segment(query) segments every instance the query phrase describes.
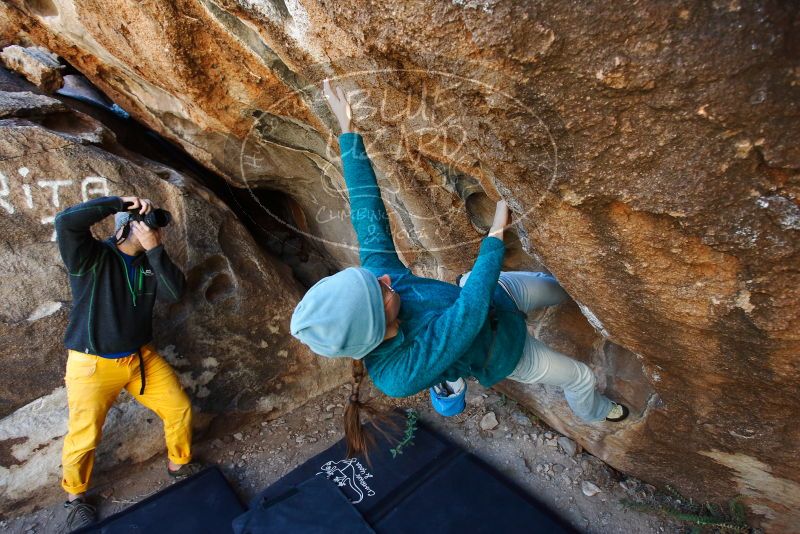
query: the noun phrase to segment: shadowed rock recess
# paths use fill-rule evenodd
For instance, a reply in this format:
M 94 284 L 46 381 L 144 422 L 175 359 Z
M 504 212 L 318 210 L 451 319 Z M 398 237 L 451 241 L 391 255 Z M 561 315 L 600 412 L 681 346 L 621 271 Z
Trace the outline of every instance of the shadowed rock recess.
M 505 197 L 514 212 L 515 229 L 508 238 L 506 270 L 548 269 L 575 300 L 532 317 L 530 329 L 557 348 L 592 365 L 609 395 L 627 401 L 635 413 L 622 425 L 585 425 L 571 417 L 560 393 L 543 386 L 500 385 L 610 465 L 660 486 L 670 484 L 694 498 L 724 501 L 740 495 L 755 521 L 774 532 L 788 532 L 800 525 L 800 427 L 797 423 L 800 340 L 800 9 L 796 2 L 642 2 L 613 8 L 601 3 L 496 1 L 354 2 L 235 0 L 11 0 L 0 5 L 0 39 L 3 43 L 44 46 L 80 71 L 124 109 L 249 196 L 250 229 L 270 211 L 263 201 L 274 190 L 287 199 L 281 212 L 331 266 L 357 264 L 333 121 L 320 97 L 321 80 L 328 76 L 352 96 L 356 128 L 365 135 L 402 259 L 418 274 L 448 280 L 470 267 L 495 200 Z M 104 176 L 112 192 L 147 190 L 180 214 L 174 249 L 193 282 L 193 292 L 169 312 L 170 338 L 188 361 L 178 371 L 192 373 L 196 401 L 218 411 L 272 409 L 280 375 L 297 403 L 340 379 L 288 338 L 288 314 L 303 288 L 325 269 L 299 275 L 265 257 L 242 226 L 210 192 L 116 160 L 95 146 L 103 131 L 57 132 L 29 118 L 4 119 L 0 217 L 3 233 L 2 265 L 18 282 L 3 287 L 0 405 L 7 416 L 0 427 L 0 469 L 17 474 L 34 454 L 58 446 L 57 435 L 26 428 L 22 412 L 39 413 L 58 391 L 64 355 L 59 343 L 69 297 L 50 232 L 40 221 L 53 214 L 54 185 L 39 186 L 37 180 L 72 180 L 74 189 L 62 188 L 62 205 L 79 200 L 86 176 Z M 29 209 L 25 183 L 49 211 Z M 3 490 L 7 502 L 22 498 L 10 481 Z M 209 357 L 229 372 L 211 376 Z M 107 164 L 77 165 L 89 153 Z M 192 219 L 202 208 L 214 215 Z

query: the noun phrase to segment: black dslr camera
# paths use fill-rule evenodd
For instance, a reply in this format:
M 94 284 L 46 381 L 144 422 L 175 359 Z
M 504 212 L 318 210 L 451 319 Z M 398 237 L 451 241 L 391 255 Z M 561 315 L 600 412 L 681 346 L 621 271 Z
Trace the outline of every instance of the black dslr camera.
M 156 229 L 164 227 L 170 224 L 172 217 L 169 211 L 162 209 L 153 209 L 148 213 L 143 215 L 136 211 L 132 211 L 129 213 L 130 221 L 144 222 L 149 228 Z M 123 206 L 127 211 L 134 204 L 130 202 L 125 202 Z

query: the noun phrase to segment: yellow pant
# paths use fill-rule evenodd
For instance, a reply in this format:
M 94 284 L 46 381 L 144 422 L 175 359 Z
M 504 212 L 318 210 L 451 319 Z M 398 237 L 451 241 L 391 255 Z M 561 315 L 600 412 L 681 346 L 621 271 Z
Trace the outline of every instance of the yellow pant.
M 141 384 L 139 361 L 137 354 L 118 359 L 109 359 L 72 350 L 68 353 L 65 381 L 67 390 L 69 413 L 68 433 L 65 438 L 62 455 L 63 478 L 62 486 L 69 494 L 78 494 L 87 491 L 94 462 L 94 454 L 101 437 L 102 428 L 108 411 L 123 387 L 138 401 L 158 415 L 163 422 L 169 459 L 176 464 L 185 464 L 191 462 L 191 404 L 171 367 L 149 344 L 140 348 L 145 368 L 145 390 L 143 395 L 139 395 Z

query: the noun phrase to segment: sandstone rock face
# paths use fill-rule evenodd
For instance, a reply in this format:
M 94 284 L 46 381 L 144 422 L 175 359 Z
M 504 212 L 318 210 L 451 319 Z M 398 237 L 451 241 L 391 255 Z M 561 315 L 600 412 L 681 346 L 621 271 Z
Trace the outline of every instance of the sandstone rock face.
M 336 152 L 334 124 L 319 96 L 321 78 L 331 76 L 352 96 L 357 128 L 365 134 L 390 211 L 397 244 L 405 261 L 419 274 L 449 279 L 470 267 L 494 200 L 504 197 L 515 212 L 516 234 L 509 245 L 508 268 L 533 268 L 540 263 L 555 274 L 577 303 L 548 313 L 539 334 L 569 354 L 592 362 L 612 393 L 626 399 L 637 411 L 628 423 L 615 426 L 581 424 L 565 411 L 563 400 L 542 388 L 513 389 L 587 449 L 623 470 L 657 484 L 670 483 L 696 498 L 725 500 L 741 494 L 756 519 L 777 533 L 800 525 L 797 406 L 800 293 L 800 179 L 800 92 L 798 6 L 789 2 L 716 2 L 700 5 L 641 2 L 620 10 L 597 4 L 463 1 L 433 3 L 204 0 L 165 1 L 14 0 L 0 6 L 3 39 L 47 46 L 85 74 L 120 105 L 238 187 L 281 190 L 294 197 L 304 222 L 298 226 L 342 266 L 356 261 Z
M 179 303 L 157 308 L 155 343 L 158 349 L 174 367 L 195 406 L 198 425 L 205 426 L 215 415 L 259 412 L 275 416 L 346 380 L 347 367 L 312 356 L 287 333 L 290 313 L 303 291 L 287 267 L 263 253 L 226 205 L 188 177 L 129 152 L 114 143 L 114 134 L 90 117 L 70 110 L 57 100 L 28 92 L 0 92 L 0 106 L 5 110 L 0 125 L 0 232 L 4 236 L 0 250 L 0 267 L 4 274 L 0 294 L 0 334 L 3 340 L 0 357 L 4 371 L 0 377 L 0 500 L 4 509 L 46 489 L 57 493 L 62 438 L 66 430 L 66 396 L 63 379 L 66 352 L 61 343 L 71 299 L 67 277 L 54 240 L 53 215 L 63 207 L 98 196 L 132 194 L 150 199 L 173 214 L 174 222 L 165 234 L 167 251 L 187 275 L 187 294 Z M 119 462 L 141 461 L 163 451 L 163 433 L 159 420 L 123 392 L 106 422 L 97 468 L 101 479 Z M 113 222 L 98 224 L 97 236 L 110 235 Z M 9 102 L 18 102 L 16 117 Z
M 29 81 L 45 92 L 53 92 L 63 86 L 63 81 L 60 71 L 64 68 L 58 61 L 57 57 L 46 49 L 39 47 L 23 47 L 16 45 L 12 45 L 3 49 L 0 53 L 0 59 L 6 68 L 21 74 Z

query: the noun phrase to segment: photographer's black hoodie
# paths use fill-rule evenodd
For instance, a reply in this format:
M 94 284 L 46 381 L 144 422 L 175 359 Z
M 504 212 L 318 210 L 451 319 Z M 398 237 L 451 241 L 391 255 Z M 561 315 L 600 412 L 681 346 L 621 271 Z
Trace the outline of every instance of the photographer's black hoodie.
M 68 270 L 73 299 L 69 320 L 64 340 L 66 348 L 93 354 L 108 354 L 140 347 L 152 341 L 152 313 L 156 295 L 159 299 L 174 302 L 179 300 L 185 289 L 185 277 L 179 268 L 171 262 L 162 244 L 136 256 L 132 264 L 135 270 L 134 282 L 130 282 L 125 262 L 117 248 L 113 237 L 102 241 L 95 239 L 90 232 L 91 226 L 108 216 L 124 209 L 120 197 L 102 197 L 67 208 L 56 215 L 55 225 L 60 253 Z

